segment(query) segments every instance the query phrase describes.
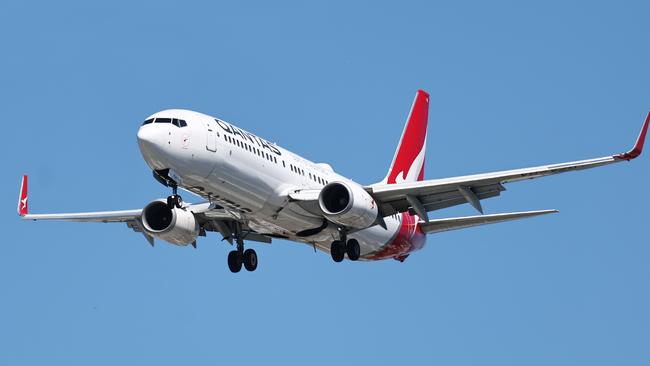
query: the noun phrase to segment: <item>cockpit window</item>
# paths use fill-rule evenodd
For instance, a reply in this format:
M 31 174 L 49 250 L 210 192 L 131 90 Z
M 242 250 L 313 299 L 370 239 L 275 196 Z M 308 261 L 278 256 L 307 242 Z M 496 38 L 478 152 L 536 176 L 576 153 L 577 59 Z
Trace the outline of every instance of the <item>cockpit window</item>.
M 186 127 L 187 125 L 186 121 L 184 120 L 174 118 L 173 120 L 172 118 L 172 122 L 175 126 L 180 127 Z
M 185 120 L 173 118 L 172 121 L 173 124 L 178 127 L 186 127 L 187 125 L 186 121 Z
M 146 120 L 143 124 L 143 125 L 153 123 L 151 122 L 158 123 L 170 123 L 176 126 L 177 127 L 186 127 L 187 125 L 186 121 L 181 119 L 173 118 L 166 118 L 158 117 L 160 118 L 150 119 Z

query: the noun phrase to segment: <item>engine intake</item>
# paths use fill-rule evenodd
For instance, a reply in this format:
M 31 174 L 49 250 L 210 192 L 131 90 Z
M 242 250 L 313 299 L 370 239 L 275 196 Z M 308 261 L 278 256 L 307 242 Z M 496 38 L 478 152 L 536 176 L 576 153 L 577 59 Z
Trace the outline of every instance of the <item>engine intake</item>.
M 353 182 L 331 182 L 322 189 L 319 196 L 319 205 L 321 210 L 329 220 L 340 225 L 361 229 L 366 228 L 374 224 L 378 216 L 378 208 L 373 198 L 359 185 Z
M 177 208 L 170 209 L 165 201 L 161 200 L 157 200 L 150 203 L 143 209 L 141 219 L 143 225 L 146 231 L 152 236 L 176 245 L 184 246 L 193 243 L 199 235 L 199 227 L 193 213 Z

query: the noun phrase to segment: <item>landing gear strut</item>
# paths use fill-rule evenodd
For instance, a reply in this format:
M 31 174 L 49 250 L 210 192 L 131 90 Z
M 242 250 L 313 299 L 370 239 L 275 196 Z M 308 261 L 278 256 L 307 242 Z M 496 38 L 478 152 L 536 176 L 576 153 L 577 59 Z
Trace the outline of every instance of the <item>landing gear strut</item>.
M 170 209 L 173 209 L 174 207 L 178 208 L 182 208 L 182 206 L 183 202 L 181 197 L 177 192 L 178 188 L 176 184 L 172 186 L 173 194 L 167 198 L 167 204 Z
M 228 256 L 228 266 L 231 272 L 236 273 L 240 271 L 243 265 L 247 271 L 251 272 L 256 270 L 258 263 L 258 258 L 256 252 L 252 249 L 248 249 L 244 250 L 244 242 L 241 236 L 241 229 L 238 227 L 236 236 L 237 235 L 236 239 L 237 243 L 237 249 L 230 252 Z

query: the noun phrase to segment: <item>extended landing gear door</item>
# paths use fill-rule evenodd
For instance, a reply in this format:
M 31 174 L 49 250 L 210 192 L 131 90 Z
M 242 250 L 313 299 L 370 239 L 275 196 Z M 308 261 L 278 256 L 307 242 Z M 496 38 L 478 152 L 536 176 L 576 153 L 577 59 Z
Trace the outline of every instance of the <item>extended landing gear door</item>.
M 207 131 L 206 136 L 207 136 L 206 147 L 207 150 L 215 152 L 217 149 L 217 134 L 216 127 L 215 123 L 209 121 L 207 122 L 206 123 L 206 127 Z

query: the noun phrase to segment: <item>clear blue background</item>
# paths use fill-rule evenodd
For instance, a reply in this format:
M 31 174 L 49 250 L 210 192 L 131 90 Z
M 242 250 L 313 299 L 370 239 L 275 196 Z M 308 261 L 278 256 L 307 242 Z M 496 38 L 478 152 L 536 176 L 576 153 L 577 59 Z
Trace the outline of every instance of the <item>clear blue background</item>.
M 650 7 L 647 2 L 404 2 L 237 2 L 233 4 L 182 2 L 39 2 L 6 0 L 0 3 L 0 113 L 3 128 L 2 141 L 0 280 L 0 364 L 274 364 L 615 365 L 650 365 L 650 254 L 648 232 L 650 158 L 589 171 L 508 185 L 502 197 L 483 202 L 488 213 L 551 208 L 561 209 L 558 215 L 431 236 L 427 247 L 404 262 L 333 263 L 327 255 L 286 241 L 254 246 L 261 259 L 257 272 L 232 275 L 225 266 L 228 247 L 214 234 L 200 240 L 198 250 L 161 244 L 153 248 L 124 225 L 21 222 L 15 212 L 20 175 L 30 174 L 30 202 L 33 213 L 137 208 L 169 192 L 153 180 L 138 151 L 135 136 L 141 120 L 155 111 L 172 107 L 191 108 L 226 119 L 316 161 L 328 161 L 340 172 L 364 184 L 379 181 L 386 172 L 415 91 L 420 87 L 432 93 L 426 177 L 435 178 L 609 155 L 629 149 L 650 106 Z M 468 205 L 432 213 L 433 217 L 475 214 Z

